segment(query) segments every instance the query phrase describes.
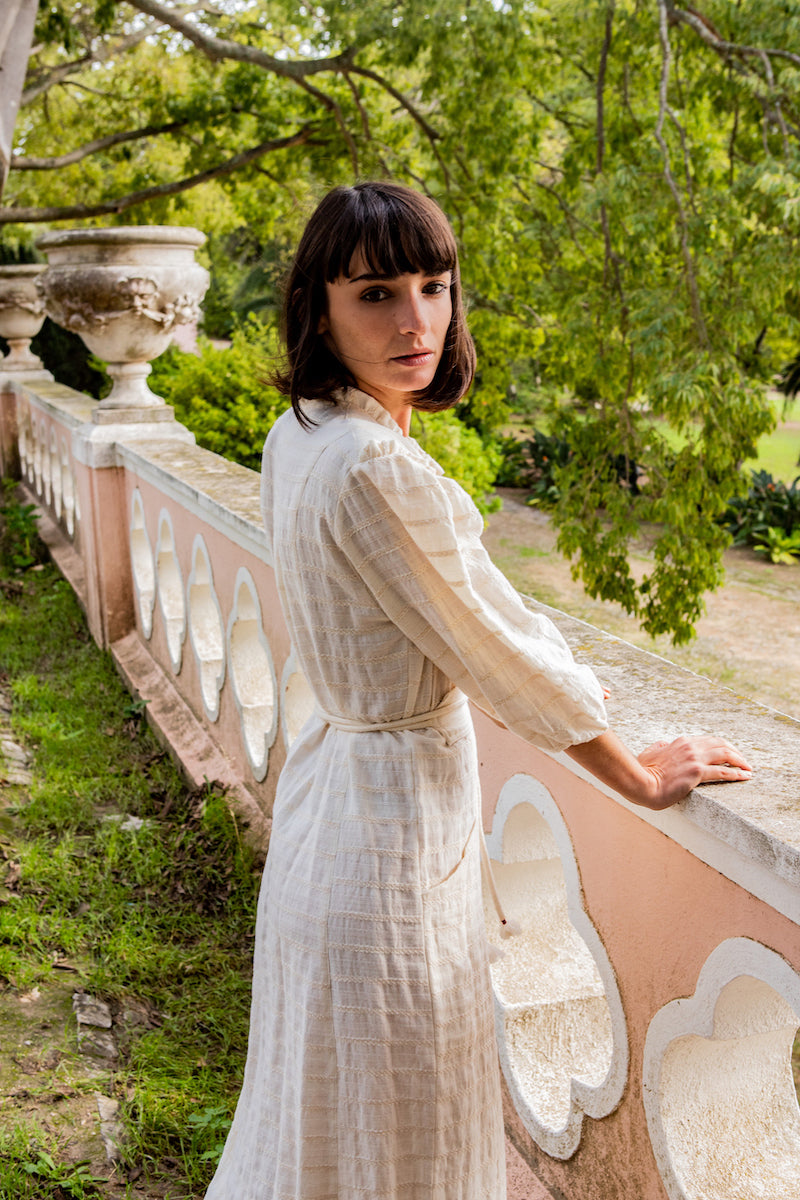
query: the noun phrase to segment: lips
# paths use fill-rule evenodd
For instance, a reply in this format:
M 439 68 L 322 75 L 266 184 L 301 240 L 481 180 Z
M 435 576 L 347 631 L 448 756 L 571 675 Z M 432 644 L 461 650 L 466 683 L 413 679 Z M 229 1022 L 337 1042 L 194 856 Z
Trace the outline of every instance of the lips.
M 416 366 L 425 364 L 434 356 L 434 351 L 427 349 L 423 349 L 403 355 L 394 356 L 393 361 L 397 362 L 402 365 Z

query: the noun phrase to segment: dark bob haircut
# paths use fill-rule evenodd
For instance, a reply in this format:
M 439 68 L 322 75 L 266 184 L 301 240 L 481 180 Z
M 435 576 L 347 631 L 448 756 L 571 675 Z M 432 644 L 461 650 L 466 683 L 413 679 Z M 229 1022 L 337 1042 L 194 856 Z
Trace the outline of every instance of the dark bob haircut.
M 365 182 L 352 187 L 337 187 L 325 196 L 310 219 L 303 234 L 285 286 L 282 327 L 286 350 L 286 368 L 273 379 L 276 387 L 290 398 L 297 417 L 306 426 L 309 422 L 300 405 L 303 399 L 322 399 L 335 402 L 335 390 L 356 384 L 354 378 L 328 347 L 318 329 L 321 317 L 327 312 L 326 283 L 349 276 L 352 260 L 359 250 L 371 272 L 389 277 L 408 273 L 437 274 L 450 270 L 452 314 L 440 363 L 429 386 L 415 395 L 413 407 L 426 411 L 436 411 L 450 407 L 462 398 L 472 382 L 475 368 L 475 351 L 464 316 L 455 237 L 444 213 L 433 200 L 409 188 L 388 182 Z

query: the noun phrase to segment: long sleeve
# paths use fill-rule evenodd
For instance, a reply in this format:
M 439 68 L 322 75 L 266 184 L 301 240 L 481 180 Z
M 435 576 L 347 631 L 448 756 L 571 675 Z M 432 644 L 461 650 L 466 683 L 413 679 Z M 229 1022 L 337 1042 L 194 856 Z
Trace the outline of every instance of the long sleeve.
M 400 449 L 394 438 L 367 446 L 351 472 L 339 500 L 334 531 L 335 540 L 388 617 L 410 641 L 479 706 L 496 714 L 509 728 L 533 744 L 554 751 L 592 739 L 608 728 L 601 688 L 591 669 L 577 664 L 562 636 L 548 618 L 530 611 L 489 558 L 480 540 L 482 520 L 462 489 L 442 475 L 439 467 L 418 448 Z

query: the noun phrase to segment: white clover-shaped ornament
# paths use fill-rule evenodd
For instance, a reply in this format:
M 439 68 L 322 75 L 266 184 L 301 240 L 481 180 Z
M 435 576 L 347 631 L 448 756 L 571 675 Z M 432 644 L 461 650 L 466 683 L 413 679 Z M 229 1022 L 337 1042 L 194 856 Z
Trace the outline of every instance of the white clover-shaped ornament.
M 568 830 L 549 791 L 528 775 L 516 775 L 502 789 L 487 844 L 497 891 L 506 916 L 519 931 L 502 943 L 502 956 L 491 965 L 501 1063 L 511 1097 L 531 1138 L 552 1157 L 568 1159 L 579 1146 L 584 1116 L 599 1118 L 615 1110 L 621 1099 L 627 1078 L 628 1046 L 624 1015 L 613 969 L 597 932 L 584 909 L 580 879 Z M 487 902 L 487 926 L 490 939 L 495 937 L 496 919 Z

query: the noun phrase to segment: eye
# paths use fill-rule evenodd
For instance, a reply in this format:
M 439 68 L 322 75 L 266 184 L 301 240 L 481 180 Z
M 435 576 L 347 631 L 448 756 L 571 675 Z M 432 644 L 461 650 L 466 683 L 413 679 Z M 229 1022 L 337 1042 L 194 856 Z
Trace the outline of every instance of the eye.
M 370 287 L 361 294 L 360 300 L 373 304 L 377 303 L 385 299 L 389 294 L 385 288 L 379 287 Z
M 423 290 L 425 294 L 434 295 L 438 295 L 443 293 L 449 289 L 449 282 L 442 280 L 432 280 L 424 286 Z

